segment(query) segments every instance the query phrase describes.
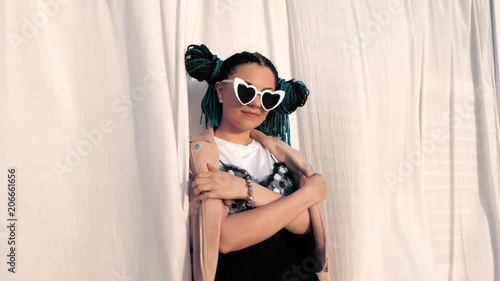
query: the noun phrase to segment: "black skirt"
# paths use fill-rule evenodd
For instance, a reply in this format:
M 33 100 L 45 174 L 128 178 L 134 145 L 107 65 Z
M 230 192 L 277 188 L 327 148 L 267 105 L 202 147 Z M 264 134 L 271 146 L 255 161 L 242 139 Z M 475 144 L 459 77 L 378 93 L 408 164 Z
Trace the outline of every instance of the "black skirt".
M 225 254 L 219 253 L 219 257 L 215 281 L 266 281 L 299 280 L 316 281 L 318 280 L 315 270 L 317 266 L 314 254 L 315 243 L 313 235 L 296 235 L 284 229 L 271 237 L 257 244 L 241 250 Z

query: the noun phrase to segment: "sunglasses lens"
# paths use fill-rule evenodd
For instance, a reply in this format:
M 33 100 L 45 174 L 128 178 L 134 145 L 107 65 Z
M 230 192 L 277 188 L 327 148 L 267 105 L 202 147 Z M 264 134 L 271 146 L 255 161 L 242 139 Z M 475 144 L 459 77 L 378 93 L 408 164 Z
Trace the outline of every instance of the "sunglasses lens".
M 252 101 L 256 94 L 254 89 L 253 88 L 249 88 L 244 85 L 240 84 L 239 86 L 238 84 L 237 93 L 239 98 L 242 103 L 243 104 L 247 104 Z
M 274 94 L 274 95 L 268 92 L 265 92 L 262 96 L 262 104 L 265 109 L 269 110 L 273 108 L 277 105 L 280 100 L 280 95 L 276 94 Z

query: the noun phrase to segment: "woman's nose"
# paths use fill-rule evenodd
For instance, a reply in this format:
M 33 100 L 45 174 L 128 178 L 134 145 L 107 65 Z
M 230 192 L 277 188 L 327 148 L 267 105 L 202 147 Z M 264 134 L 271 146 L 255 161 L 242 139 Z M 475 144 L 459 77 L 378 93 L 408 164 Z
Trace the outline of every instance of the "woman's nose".
M 261 106 L 261 95 L 257 95 L 257 97 L 255 97 L 255 98 L 249 105 L 253 107 L 260 108 Z

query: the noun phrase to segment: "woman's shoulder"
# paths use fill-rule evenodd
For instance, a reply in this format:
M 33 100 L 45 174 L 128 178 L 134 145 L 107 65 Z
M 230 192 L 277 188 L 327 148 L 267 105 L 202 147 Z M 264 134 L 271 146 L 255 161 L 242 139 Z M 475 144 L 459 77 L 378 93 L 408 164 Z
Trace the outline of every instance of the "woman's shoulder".
M 207 170 L 206 164 L 209 163 L 214 166 L 218 166 L 219 151 L 214 141 L 213 129 L 209 128 L 202 134 L 198 136 L 192 137 L 189 140 L 190 167 L 191 165 L 190 171 L 194 174 Z
M 214 131 L 212 127 L 208 128 L 201 134 L 190 136 L 189 141 L 189 143 L 204 142 L 214 143 Z
M 279 162 L 285 162 L 289 169 L 296 172 L 299 172 L 308 176 L 313 174 L 314 172 L 311 166 L 304 155 L 298 150 L 290 146 L 286 143 L 277 138 L 265 135 L 265 134 L 257 130 L 253 130 L 251 133 L 251 136 L 258 141 L 268 148 L 271 153 L 276 157 Z
M 212 150 L 217 147 L 215 143 L 214 136 L 213 128 L 208 128 L 202 134 L 190 137 L 189 140 L 190 149 L 190 153 L 197 152 L 201 153 L 206 151 L 208 150 Z

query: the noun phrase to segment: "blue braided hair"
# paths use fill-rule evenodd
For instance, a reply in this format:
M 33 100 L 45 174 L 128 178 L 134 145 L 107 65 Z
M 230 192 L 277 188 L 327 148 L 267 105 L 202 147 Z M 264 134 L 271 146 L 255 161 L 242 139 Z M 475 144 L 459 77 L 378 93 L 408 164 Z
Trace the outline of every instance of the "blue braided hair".
M 244 64 L 253 63 L 268 67 L 272 72 L 275 78 L 275 88 L 286 92 L 283 102 L 275 109 L 270 111 L 265 120 L 257 129 L 268 135 L 280 137 L 284 141 L 290 144 L 290 132 L 289 115 L 299 107 L 304 105 L 310 92 L 302 81 L 280 79 L 277 70 L 271 61 L 259 53 L 242 52 L 235 54 L 223 61 L 215 55 L 204 45 L 189 45 L 185 54 L 185 64 L 187 73 L 192 77 L 200 81 L 205 81 L 209 84 L 207 90 L 202 100 L 201 108 L 202 112 L 205 116 L 205 126 L 210 122 L 215 129 L 219 126 L 222 116 L 222 105 L 218 101 L 215 85 L 216 82 L 226 79 L 235 72 L 237 67 Z M 201 124 L 203 116 L 201 117 L 200 122 Z

